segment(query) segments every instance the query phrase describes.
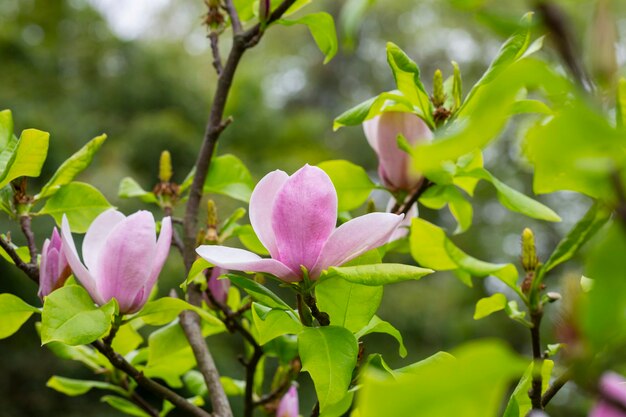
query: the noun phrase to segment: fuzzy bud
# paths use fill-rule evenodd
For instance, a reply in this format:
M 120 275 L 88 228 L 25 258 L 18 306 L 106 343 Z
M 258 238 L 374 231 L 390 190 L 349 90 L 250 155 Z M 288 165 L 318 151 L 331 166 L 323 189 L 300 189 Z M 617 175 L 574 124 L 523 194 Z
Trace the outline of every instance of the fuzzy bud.
M 522 233 L 522 265 L 525 271 L 535 271 L 537 267 L 539 262 L 536 253 L 535 239 L 532 230 L 528 228 L 525 228 Z
M 443 76 L 441 70 L 437 69 L 434 73 L 433 80 L 433 94 L 432 101 L 435 107 L 439 107 L 444 105 L 445 100 L 445 96 L 443 84 Z
M 171 156 L 169 151 L 166 150 L 161 153 L 159 165 L 159 180 L 162 182 L 169 182 L 171 179 L 173 174 Z

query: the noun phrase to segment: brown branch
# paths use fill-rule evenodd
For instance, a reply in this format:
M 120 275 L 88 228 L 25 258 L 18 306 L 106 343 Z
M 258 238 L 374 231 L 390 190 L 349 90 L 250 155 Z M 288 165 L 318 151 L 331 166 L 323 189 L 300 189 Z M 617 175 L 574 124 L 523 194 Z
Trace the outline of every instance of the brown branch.
M 223 69 L 223 65 L 221 59 L 219 48 L 219 33 L 215 31 L 211 31 L 209 35 L 211 49 L 213 57 L 212 63 L 218 76 L 222 73 Z
M 225 0 L 225 8 L 229 16 L 234 37 L 238 35 L 242 32 L 242 26 L 238 14 L 234 5 L 233 0 Z
M 531 388 L 528 394 L 531 400 L 533 410 L 543 410 L 542 399 L 542 375 L 541 371 L 543 360 L 540 337 L 540 325 L 542 317 L 542 313 L 539 311 L 531 311 L 531 320 L 534 326 L 530 329 L 534 362 Z
M 406 215 L 411 208 L 413 204 L 415 204 L 427 189 L 435 184 L 429 180 L 425 178 L 424 179 L 418 188 L 406 198 L 404 202 L 396 202 L 396 205 L 392 208 L 391 212 L 397 214 L 404 214 Z
M 318 322 L 322 326 L 330 326 L 330 319 L 328 314 L 319 310 L 317 306 L 315 297 L 311 293 L 304 295 L 304 300 L 311 312 L 311 314 Z
M 20 223 L 21 229 L 27 241 L 27 244 L 31 258 L 30 263 L 36 265 L 37 261 L 38 251 L 36 246 L 35 237 L 32 231 L 31 226 L 31 217 L 28 215 L 21 215 L 20 218 Z
M 255 45 L 260 39 L 263 33 L 259 23 L 244 33 L 239 34 L 237 25 L 238 19 L 232 19 L 236 15 L 231 14 L 234 33 L 233 44 L 223 69 L 218 78 L 217 86 L 208 121 L 205 131 L 204 139 L 195 165 L 196 171 L 190 190 L 184 220 L 184 259 L 185 265 L 188 271 L 195 260 L 195 240 L 197 229 L 197 219 L 202 196 L 202 191 L 217 141 L 222 131 L 227 126 L 223 120 L 224 110 L 236 70 L 245 50 Z M 284 0 L 274 11 L 270 16 L 266 24 L 270 24 L 280 18 L 296 0 Z M 227 8 L 232 6 L 232 0 L 226 0 Z
M 221 384 L 219 372 L 205 340 L 202 334 L 199 316 L 194 311 L 187 310 L 180 314 L 180 322 L 194 354 L 200 371 L 203 376 L 209 391 L 211 402 L 216 416 L 221 417 L 232 417 L 233 415 L 228 399 Z M 195 306 L 201 306 L 201 294 L 197 285 L 190 285 L 188 289 L 188 301 Z
M 567 382 L 569 382 L 572 376 L 572 371 L 568 370 L 558 377 L 553 383 L 546 391 L 543 395 L 541 401 L 543 407 L 546 407 L 552 399 L 560 390 Z
M 170 402 L 176 407 L 192 416 L 201 417 L 213 417 L 208 412 L 196 406 L 184 398 L 168 388 L 147 377 L 128 362 L 120 355 L 114 351 L 111 347 L 101 341 L 96 341 L 91 344 L 109 360 L 114 367 L 125 373 L 138 383 L 139 386 Z
M 11 243 L 7 241 L 4 237 L 0 236 L 0 245 L 5 251 L 13 261 L 17 267 L 23 271 L 31 280 L 37 284 L 39 283 L 39 269 L 36 264 L 24 262 L 17 253 Z
M 129 397 L 133 403 L 134 403 L 149 414 L 152 417 L 159 417 L 160 415 L 159 411 L 134 390 L 130 386 L 128 382 L 127 378 L 122 378 L 118 385 L 128 392 L 129 392 Z

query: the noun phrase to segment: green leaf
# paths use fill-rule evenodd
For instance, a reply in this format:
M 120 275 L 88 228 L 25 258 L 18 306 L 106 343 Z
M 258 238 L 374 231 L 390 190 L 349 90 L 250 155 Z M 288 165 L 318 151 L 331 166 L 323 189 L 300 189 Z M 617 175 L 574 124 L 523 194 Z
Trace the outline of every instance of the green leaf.
M 240 159 L 235 156 L 227 153 L 226 155 L 218 156 L 212 159 L 208 174 L 204 186 L 204 193 L 213 193 L 225 195 L 244 202 L 248 202 L 254 186 L 250 172 Z
M 287 26 L 291 26 L 297 24 L 303 24 L 307 26 L 317 45 L 321 52 L 325 55 L 324 64 L 328 63 L 333 58 L 337 52 L 338 46 L 336 31 L 333 17 L 329 14 L 325 12 L 318 12 L 304 16 L 301 18 L 292 20 L 280 19 L 275 23 L 278 23 Z
M 607 207 L 596 201 L 587 212 L 576 224 L 570 231 L 559 243 L 546 262 L 541 268 L 541 276 L 558 265 L 563 263 L 572 258 L 589 239 L 594 236 L 599 229 L 607 222 L 611 215 L 611 210 Z
M 338 278 L 332 278 L 321 282 L 315 287 L 315 291 L 318 308 L 329 315 L 331 324 L 343 327 L 353 332 L 357 332 L 367 325 L 375 314 L 382 300 L 383 290 L 382 286 L 367 286 L 354 283 Z
M 473 276 L 482 277 L 494 275 L 515 291 L 519 293 L 516 283 L 518 278 L 518 272 L 513 264 L 494 264 L 478 260 L 464 253 L 449 240 L 442 229 L 420 218 L 414 218 L 411 225 L 410 246 L 412 256 L 420 265 L 437 270 L 460 270 Z
M 531 363 L 527 368 L 511 396 L 503 417 L 525 417 L 532 408 L 531 400 L 528 394 L 532 384 L 534 363 Z M 541 369 L 542 379 L 542 395 L 548 389 L 550 377 L 555 363 L 551 360 L 543 360 Z
M 134 320 L 140 318 L 145 324 L 159 326 L 172 322 L 180 313 L 186 310 L 190 310 L 195 312 L 207 323 L 217 329 L 224 329 L 223 322 L 216 317 L 206 311 L 187 302 L 181 299 L 170 297 L 165 297 L 152 301 L 148 302 L 141 310 L 129 319 Z
M 46 214 L 53 217 L 58 225 L 60 225 L 64 213 L 67 217 L 72 231 L 76 233 L 85 233 L 90 225 L 97 216 L 106 210 L 112 207 L 103 195 L 95 188 L 89 184 L 78 182 L 72 182 L 63 186 L 51 197 L 46 202 L 43 208 L 36 215 L 42 215 Z
M 9 110 L 2 110 L 0 113 L 0 152 L 4 150 L 9 144 L 13 136 L 14 125 L 13 123 L 12 112 Z
M 342 45 L 345 49 L 352 50 L 356 42 L 359 30 L 361 29 L 361 25 L 367 11 L 375 2 L 375 0 L 347 0 L 341 9 L 339 27 L 341 28 L 342 36 Z
M 93 139 L 84 146 L 78 151 L 65 161 L 64 161 L 51 178 L 42 188 L 40 192 L 34 197 L 37 200 L 52 196 L 55 193 L 60 189 L 60 187 L 69 183 L 80 173 L 90 165 L 96 152 L 98 151 L 108 136 L 103 134 Z
M 185 335 L 181 327 L 176 321 L 170 324 L 157 330 L 150 334 L 148 345 L 148 360 L 146 366 L 143 370 L 144 374 L 149 377 L 161 378 L 169 385 L 174 388 L 179 388 L 183 385 L 180 377 L 195 366 L 196 362 L 193 353 Z
M 524 100 L 519 100 L 514 103 L 511 108 L 511 114 L 522 114 L 526 113 L 537 114 L 550 115 L 553 113 L 551 108 L 547 106 L 544 102 L 538 100 L 526 99 L 522 99 Z
M 507 304 L 507 300 L 505 295 L 501 293 L 496 293 L 492 295 L 492 296 L 480 299 L 477 303 L 474 315 L 474 320 L 478 320 L 488 316 L 495 312 L 505 309 Z
M 465 232 L 472 224 L 473 210 L 471 204 L 459 190 L 455 185 L 436 185 L 431 187 L 420 197 L 419 201 L 427 207 L 438 210 L 447 204 L 451 213 L 457 222 L 457 227 L 454 234 Z
M 370 179 L 366 172 L 362 167 L 345 160 L 333 160 L 320 163 L 318 167 L 325 171 L 329 176 L 334 185 L 338 195 L 338 211 L 348 211 L 356 209 L 366 202 L 372 191 L 376 186 Z
M 0 295 L 0 317 L 3 317 L 0 321 L 0 339 L 6 338 L 12 335 L 19 330 L 22 325 L 29 319 L 32 314 L 40 310 L 30 305 L 13 294 L 5 293 Z
M 145 203 L 157 203 L 158 201 L 157 197 L 151 192 L 144 190 L 132 177 L 126 177 L 121 180 L 118 191 L 118 196 L 122 198 L 138 198 Z
M 100 381 L 84 380 L 74 379 L 57 376 L 53 376 L 47 381 L 46 386 L 57 391 L 69 396 L 77 396 L 85 394 L 94 388 L 108 390 L 116 392 L 122 395 L 126 395 L 126 391 L 115 385 Z
M 320 405 L 320 411 L 324 412 L 326 408 L 342 400 L 346 394 L 352 378 L 352 373 L 356 363 L 358 352 L 358 347 L 356 338 L 350 331 L 342 327 L 334 326 L 307 328 L 298 336 L 298 348 L 302 363 L 302 370 L 308 372 L 313 380 Z
M 346 111 L 336 118 L 333 125 L 333 130 L 336 130 L 343 126 L 358 125 L 364 121 L 372 118 L 385 111 L 397 111 L 414 113 L 421 116 L 422 111 L 411 103 L 407 98 L 403 96 L 401 92 L 397 90 L 382 93 Z
M 494 59 L 479 81 L 475 83 L 466 98 L 463 107 L 472 101 L 472 99 L 483 87 L 491 82 L 517 60 L 523 57 L 530 43 L 531 27 L 530 23 L 532 18 L 532 13 L 527 13 L 522 19 L 522 27 L 508 39 L 502 46 Z
M 249 250 L 258 254 L 268 256 L 269 252 L 263 245 L 260 241 L 253 229 L 251 225 L 238 226 L 234 233 L 239 239 L 242 244 Z
M 400 282 L 410 280 L 418 280 L 424 276 L 433 273 L 434 270 L 401 264 L 384 263 L 384 264 L 365 265 L 338 267 L 330 267 L 326 272 L 322 274 L 322 279 L 328 279 L 334 277 L 338 277 L 352 283 L 370 286 L 377 286 Z
M 206 283 L 206 277 L 204 274 L 204 270 L 213 266 L 207 261 L 202 258 L 197 258 L 192 265 L 189 271 L 185 281 L 181 286 L 182 288 L 186 288 L 186 286 L 193 282 L 202 283 Z
M 400 332 L 394 327 L 389 323 L 385 321 L 374 315 L 366 326 L 360 329 L 355 335 L 359 340 L 366 335 L 373 333 L 384 333 L 389 335 L 395 338 L 399 345 L 399 355 L 404 358 L 407 354 L 407 350 L 404 344 L 402 336 Z
M 41 334 L 42 344 L 46 344 L 53 341 L 61 342 L 72 346 L 88 344 L 105 335 L 110 330 L 112 317 L 116 309 L 116 304 L 114 299 L 102 307 L 96 307 L 86 290 L 76 285 L 67 285 L 53 292 L 44 299 L 42 318 Z
M 617 94 L 616 105 L 616 124 L 618 127 L 622 127 L 626 126 L 626 78 L 620 78 L 618 82 Z
M 258 336 L 258 344 L 264 345 L 275 338 L 287 334 L 297 334 L 301 332 L 303 328 L 298 318 L 293 312 L 280 309 L 274 309 L 263 306 L 257 303 L 252 303 L 251 312 L 255 329 Z
M 462 82 L 460 69 L 458 65 L 455 61 L 452 61 L 453 71 L 453 83 L 451 96 L 453 100 L 453 104 L 451 108 L 453 112 L 460 108 L 462 101 Z
M 132 402 L 122 397 L 108 395 L 101 397 L 101 401 L 106 403 L 112 407 L 126 414 L 137 417 L 152 417 Z
M 13 180 L 19 177 L 38 177 L 40 173 L 47 156 L 49 141 L 49 133 L 33 129 L 27 129 L 23 131 L 15 149 L 11 152 L 3 171 L 0 175 L 0 188 L 4 187 Z
M 123 356 L 124 356 L 136 349 L 143 343 L 143 338 L 137 330 L 141 327 L 141 323 L 128 323 L 121 326 L 118 330 L 112 343 L 113 350 Z
M 395 44 L 387 42 L 387 60 L 389 65 L 392 70 L 397 87 L 402 93 L 411 103 L 419 108 L 422 113 L 418 115 L 432 128 L 434 128 L 434 122 L 432 116 L 433 108 L 428 94 L 420 78 L 420 70 L 416 63 L 412 60 Z
M 107 359 L 105 358 L 93 349 L 87 346 L 71 346 L 58 342 L 49 342 L 46 346 L 53 354 L 62 359 L 73 360 L 82 363 L 90 369 L 98 373 L 111 366 Z
M 508 388 L 511 379 L 520 375 L 526 366 L 526 362 L 520 358 L 501 342 L 485 340 L 464 345 L 451 353 L 457 360 L 433 360 L 403 375 L 398 375 L 395 379 L 374 370 L 366 373 L 362 379 L 362 386 L 357 399 L 357 410 L 360 417 L 401 416 L 417 416 L 440 417 L 458 416 L 469 417 L 495 417 L 499 410 L 502 396 Z
M 278 296 L 264 286 L 253 280 L 248 278 L 233 274 L 227 274 L 226 276 L 230 279 L 231 283 L 242 289 L 252 297 L 252 299 L 266 306 L 283 310 L 291 310 L 291 308 Z
M 482 179 L 488 181 L 493 185 L 497 192 L 498 199 L 502 205 L 510 210 L 523 214 L 529 217 L 547 221 L 558 222 L 562 219 L 550 208 L 540 203 L 513 189 L 496 178 L 484 168 L 478 168 L 461 175 Z
M 393 375 L 397 377 L 403 375 L 418 375 L 425 369 L 431 366 L 435 366 L 439 363 L 443 363 L 454 364 L 456 360 L 454 356 L 446 352 L 441 351 L 434 354 L 427 358 L 417 362 L 395 370 L 393 371 Z

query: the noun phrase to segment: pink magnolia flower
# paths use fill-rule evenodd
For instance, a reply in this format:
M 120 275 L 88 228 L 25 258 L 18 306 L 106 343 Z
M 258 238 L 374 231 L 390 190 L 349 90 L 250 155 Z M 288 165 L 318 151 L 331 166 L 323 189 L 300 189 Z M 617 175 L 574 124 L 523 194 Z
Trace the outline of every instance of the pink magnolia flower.
M 281 399 L 277 408 L 276 417 L 299 417 L 299 402 L 298 395 L 296 387 L 292 385 L 289 390 L 285 393 Z
M 207 289 L 211 294 L 216 301 L 221 304 L 225 304 L 228 298 L 228 294 L 231 284 L 230 280 L 226 278 L 224 279 L 217 279 L 222 275 L 226 273 L 227 271 L 219 267 L 213 267 L 207 282 Z M 213 304 L 207 296 L 205 300 L 207 303 L 207 305 L 212 306 Z
M 201 246 L 196 250 L 199 255 L 214 265 L 231 270 L 261 272 L 272 274 L 286 281 L 302 281 L 301 265 L 306 268 L 311 279 L 319 278 L 321 272 L 332 266 L 339 266 L 362 254 L 387 242 L 402 220 L 402 216 L 389 213 L 372 213 L 350 220 L 336 229 L 337 213 L 337 193 L 328 175 L 319 168 L 306 165 L 291 176 L 279 170 L 267 174 L 256 186 L 251 196 L 249 212 L 251 224 L 261 242 L 270 253 L 272 259 L 264 259 L 246 250 L 214 245 Z
M 139 211 L 127 217 L 112 208 L 99 215 L 93 222 L 86 233 L 82 247 L 83 264 L 79 258 L 71 233 L 67 218 L 63 215 L 62 226 L 62 236 L 64 252 L 74 274 L 98 305 L 102 305 L 114 298 L 118 301 L 120 313 L 132 313 L 138 311 L 146 302 L 156 282 L 158 276 L 169 253 L 172 234 L 171 217 L 165 217 L 162 222 L 161 232 L 157 242 L 155 220 L 149 211 Z
M 71 273 L 66 257 L 63 252 L 62 247 L 62 240 L 56 228 L 54 228 L 50 239 L 46 239 L 43 244 L 40 267 L 40 278 L 38 296 L 42 299 L 58 288 L 62 287 Z
M 432 132 L 424 121 L 412 113 L 398 112 L 386 112 L 363 123 L 364 132 L 370 145 L 378 155 L 379 163 L 378 173 L 383 184 L 392 191 L 410 191 L 416 188 L 423 181 L 423 176 L 412 168 L 410 155 L 398 147 L 397 140 L 399 135 L 404 136 L 411 145 L 432 140 Z
M 605 396 L 626 405 L 626 380 L 621 376 L 615 373 L 609 372 L 603 375 L 600 381 L 599 388 L 601 393 Z M 612 405 L 608 401 L 600 400 L 594 407 L 588 417 L 626 417 L 626 413 L 625 413 Z

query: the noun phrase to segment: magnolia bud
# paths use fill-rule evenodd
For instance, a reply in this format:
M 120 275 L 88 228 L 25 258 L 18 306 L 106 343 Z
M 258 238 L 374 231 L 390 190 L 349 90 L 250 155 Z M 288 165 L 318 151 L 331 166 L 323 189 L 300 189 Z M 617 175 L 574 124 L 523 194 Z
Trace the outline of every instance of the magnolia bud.
M 169 182 L 173 174 L 172 167 L 171 157 L 170 152 L 166 150 L 161 153 L 159 165 L 159 180 L 162 182 Z
M 299 405 L 297 389 L 293 384 L 288 391 L 284 395 L 281 399 L 278 406 L 276 413 L 276 417 L 299 417 Z
M 539 262 L 536 253 L 536 251 L 534 235 L 531 229 L 525 228 L 522 233 L 522 265 L 525 271 L 529 272 L 531 271 L 535 271 L 537 267 Z
M 56 228 L 54 228 L 50 239 L 46 239 L 43 245 L 41 257 L 39 290 L 38 295 L 42 299 L 53 291 L 63 286 L 65 282 L 71 273 L 67 260 L 62 247 L 62 240 Z
M 437 69 L 434 73 L 433 80 L 433 94 L 432 101 L 435 107 L 439 107 L 444 105 L 445 100 L 445 96 L 443 84 L 443 76 L 441 70 Z

